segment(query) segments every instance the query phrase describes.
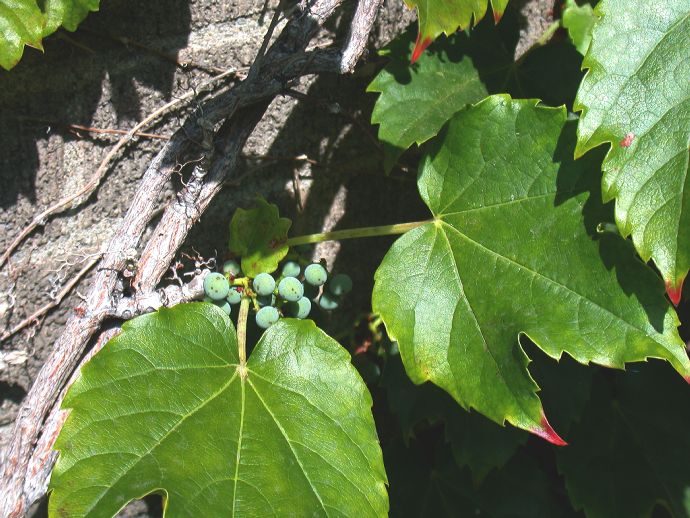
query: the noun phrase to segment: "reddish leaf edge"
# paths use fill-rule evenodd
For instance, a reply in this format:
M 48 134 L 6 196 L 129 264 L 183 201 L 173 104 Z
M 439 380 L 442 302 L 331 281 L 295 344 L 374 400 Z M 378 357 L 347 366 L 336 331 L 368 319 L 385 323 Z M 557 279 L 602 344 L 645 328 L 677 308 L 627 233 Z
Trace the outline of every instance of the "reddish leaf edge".
M 546 416 L 542 409 L 541 422 L 541 427 L 534 428 L 529 430 L 530 432 L 534 434 L 557 446 L 566 446 L 569 444 L 559 436 L 547 420 Z
M 431 44 L 433 40 L 429 37 L 421 39 L 421 32 L 418 32 L 417 38 L 415 44 L 411 59 L 411 64 L 414 64 L 419 58 L 427 47 Z
M 411 59 L 411 64 L 415 63 L 423 53 L 429 45 L 433 42 L 434 38 L 428 36 L 422 39 L 421 28 L 419 29 Z M 493 4 L 491 7 L 495 24 L 498 24 L 501 20 L 505 12 L 493 9 Z M 470 27 L 475 26 L 480 20 L 475 19 L 474 22 L 470 21 Z M 465 29 L 462 27 L 458 27 L 458 30 Z
M 670 280 L 666 280 L 665 283 L 666 292 L 673 305 L 677 307 L 681 301 L 683 286 L 685 278 L 683 276 L 674 286 Z

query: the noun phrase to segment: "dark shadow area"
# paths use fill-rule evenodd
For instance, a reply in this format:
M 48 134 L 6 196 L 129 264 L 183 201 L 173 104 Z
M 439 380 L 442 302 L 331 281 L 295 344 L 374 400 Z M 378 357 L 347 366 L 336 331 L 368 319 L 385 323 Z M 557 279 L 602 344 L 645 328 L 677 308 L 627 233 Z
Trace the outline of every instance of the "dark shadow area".
M 62 31 L 47 38 L 44 43 L 45 54 L 28 48 L 21 62 L 9 72 L 0 71 L 0 196 L 0 208 L 10 207 L 21 196 L 33 201 L 35 197 L 35 177 L 39 167 L 60 174 L 60 156 L 39 157 L 38 142 L 48 139 L 56 131 L 68 139 L 77 137 L 63 130 L 62 126 L 72 124 L 89 126 L 99 103 L 110 102 L 114 108 L 119 123 L 139 121 L 142 107 L 135 88 L 136 83 L 159 91 L 168 99 L 172 91 L 177 52 L 187 44 L 191 20 L 188 0 L 172 0 L 165 2 L 135 2 L 131 0 L 121 0 L 112 2 L 103 2 L 99 12 L 90 14 L 75 33 Z M 104 83 L 106 79 L 111 84 L 110 97 L 105 97 Z M 126 38 L 135 43 L 124 45 L 120 38 Z M 151 48 L 159 44 L 165 41 L 165 48 Z M 41 164 L 42 159 L 56 164 Z M 166 58 L 155 52 L 165 53 Z
M 7 425 L 14 417 L 14 412 L 11 411 L 12 407 L 18 407 L 18 406 L 26 395 L 26 390 L 17 384 L 0 381 L 0 418 L 0 425 Z

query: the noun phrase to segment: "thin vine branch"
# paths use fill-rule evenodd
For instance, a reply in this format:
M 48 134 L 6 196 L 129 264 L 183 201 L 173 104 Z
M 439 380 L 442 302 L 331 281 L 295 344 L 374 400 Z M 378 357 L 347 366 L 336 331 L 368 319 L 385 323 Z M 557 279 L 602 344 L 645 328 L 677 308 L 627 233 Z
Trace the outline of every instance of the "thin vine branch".
M 0 258 L 0 268 L 4 265 L 20 244 L 37 228 L 46 224 L 49 218 L 71 208 L 75 208 L 88 199 L 93 192 L 97 189 L 108 170 L 109 165 L 113 158 L 143 129 L 163 115 L 193 98 L 199 91 L 207 91 L 220 81 L 230 76 L 234 76 L 238 73 L 236 69 L 232 68 L 210 79 L 195 91 L 188 92 L 164 105 L 146 117 L 126 133 L 106 155 L 93 175 L 78 191 L 61 199 L 41 212 L 14 238 Z
M 190 117 L 157 154 L 144 174 L 129 210 L 108 244 L 103 248 L 103 257 L 84 305 L 84 311 L 70 317 L 50 356 L 39 373 L 19 412 L 10 441 L 2 455 L 2 476 L 0 480 L 0 516 L 15 518 L 25 516 L 27 508 L 41 493 L 24 489 L 42 487 L 35 481 L 51 472 L 54 456 L 40 457 L 47 449 L 36 449 L 47 416 L 60 402 L 66 384 L 91 340 L 107 316 L 112 314 L 122 296 L 121 272 L 126 265 L 127 251 L 137 248 L 147 226 L 156 210 L 159 195 L 175 168 L 177 158 L 192 150 L 201 151 L 204 158 L 198 165 L 197 178 L 186 186 L 166 209 L 150 241 L 142 252 L 138 273 L 133 285 L 138 294 L 152 292 L 172 260 L 193 222 L 197 220 L 212 198 L 237 168 L 237 157 L 250 133 L 273 98 L 281 93 L 290 81 L 303 75 L 351 70 L 352 59 L 343 57 L 364 48 L 373 21 L 355 26 L 344 49 L 325 49 L 307 50 L 307 46 L 321 26 L 344 0 L 303 0 L 274 43 L 267 50 L 255 75 L 231 88 L 212 96 Z M 375 13 L 381 0 L 361 0 L 357 12 Z M 13 252 L 9 251 L 0 260 L 1 266 Z M 213 149 L 207 149 L 209 132 Z
M 38 321 L 50 311 L 59 305 L 62 301 L 82 279 L 96 264 L 100 259 L 100 254 L 89 259 L 86 263 L 65 285 L 50 302 L 44 305 L 10 329 L 0 335 L 0 342 L 4 341 L 22 330 Z

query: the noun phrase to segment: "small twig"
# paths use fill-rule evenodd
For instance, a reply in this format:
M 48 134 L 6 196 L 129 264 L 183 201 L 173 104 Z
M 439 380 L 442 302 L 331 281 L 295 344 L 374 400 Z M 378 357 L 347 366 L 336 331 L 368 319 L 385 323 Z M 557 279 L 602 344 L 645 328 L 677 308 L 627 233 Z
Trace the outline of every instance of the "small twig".
M 84 186 L 75 193 L 64 198 L 49 207 L 37 215 L 14 239 L 0 258 L 0 268 L 3 266 L 16 249 L 36 228 L 45 224 L 48 218 L 68 208 L 73 208 L 81 204 L 96 190 L 106 173 L 110 162 L 122 148 L 126 146 L 137 133 L 166 112 L 192 98 L 195 92 L 191 91 L 168 103 L 156 110 L 128 131 L 108 153 L 94 174 Z M 208 87 L 229 76 L 236 74 L 234 67 L 222 73 L 206 82 L 203 86 Z
M 101 259 L 99 255 L 88 260 L 82 269 L 59 291 L 51 301 L 43 306 L 21 321 L 11 329 L 0 335 L 0 342 L 4 341 L 30 325 L 37 322 L 51 310 L 58 306 L 62 301 L 88 272 Z
M 105 128 L 99 128 L 84 126 L 76 124 L 69 124 L 65 126 L 79 137 L 78 131 L 83 131 L 91 133 L 102 134 L 127 135 L 131 132 L 129 130 L 124 130 Z M 143 138 L 166 140 L 170 140 L 169 136 L 150 133 L 142 132 L 134 132 L 132 136 Z

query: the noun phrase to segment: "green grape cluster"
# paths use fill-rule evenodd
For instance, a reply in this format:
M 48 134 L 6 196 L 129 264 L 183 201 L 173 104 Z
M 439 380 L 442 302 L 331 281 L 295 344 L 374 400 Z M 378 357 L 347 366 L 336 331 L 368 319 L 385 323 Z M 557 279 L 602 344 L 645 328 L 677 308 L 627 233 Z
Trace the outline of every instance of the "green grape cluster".
M 260 273 L 252 279 L 243 276 L 239 261 L 230 259 L 222 265 L 222 273 L 216 272 L 208 274 L 204 281 L 205 300 L 214 303 L 230 315 L 233 307 L 241 302 L 243 296 L 251 299 L 255 314 L 255 322 L 261 329 L 266 329 L 283 317 L 306 319 L 310 314 L 314 303 L 327 312 L 339 308 L 344 296 L 352 290 L 352 279 L 346 274 L 340 273 L 331 276 L 322 263 L 303 263 L 289 258 L 282 266 L 277 277 L 267 272 Z

